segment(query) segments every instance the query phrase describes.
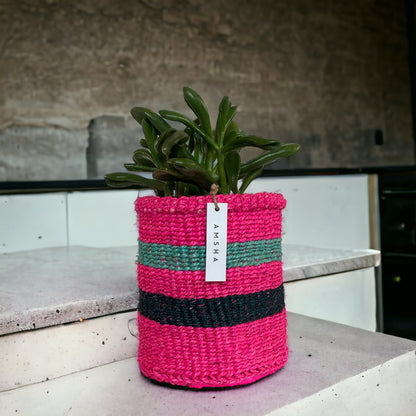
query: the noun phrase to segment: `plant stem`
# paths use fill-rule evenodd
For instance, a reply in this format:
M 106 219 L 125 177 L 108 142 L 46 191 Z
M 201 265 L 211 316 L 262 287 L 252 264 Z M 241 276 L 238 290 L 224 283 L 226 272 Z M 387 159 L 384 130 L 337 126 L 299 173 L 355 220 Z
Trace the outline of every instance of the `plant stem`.
M 221 191 L 221 193 L 225 194 L 229 194 L 229 187 L 227 181 L 227 179 L 224 166 L 224 156 L 221 151 L 218 151 L 217 154 L 218 165 L 219 183 Z

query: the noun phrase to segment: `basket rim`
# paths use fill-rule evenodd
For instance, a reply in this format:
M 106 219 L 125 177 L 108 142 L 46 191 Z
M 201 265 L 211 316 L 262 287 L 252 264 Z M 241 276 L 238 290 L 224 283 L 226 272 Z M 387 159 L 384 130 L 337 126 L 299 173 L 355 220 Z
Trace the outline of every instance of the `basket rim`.
M 148 196 L 138 197 L 135 203 L 136 211 L 156 212 L 165 213 L 177 213 L 194 211 L 199 212 L 206 210 L 206 204 L 213 201 L 211 194 L 204 196 L 183 196 L 178 198 L 170 196 L 168 197 Z M 236 211 L 240 212 L 249 211 L 260 211 L 266 209 L 284 209 L 286 205 L 286 201 L 281 193 L 265 192 L 250 194 L 233 194 L 225 195 L 221 194 L 216 196 L 217 203 L 227 203 L 229 212 Z

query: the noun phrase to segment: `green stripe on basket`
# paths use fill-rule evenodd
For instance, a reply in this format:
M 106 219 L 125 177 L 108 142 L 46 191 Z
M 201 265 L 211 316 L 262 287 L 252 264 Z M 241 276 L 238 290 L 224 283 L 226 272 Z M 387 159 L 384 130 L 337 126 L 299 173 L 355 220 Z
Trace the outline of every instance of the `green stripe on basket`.
M 147 266 L 155 268 L 185 271 L 205 270 L 205 246 L 178 246 L 163 244 L 139 242 L 138 263 Z M 227 247 L 227 268 L 241 267 L 257 265 L 281 260 L 282 256 L 281 249 L 281 238 L 276 239 L 258 240 L 253 241 L 230 243 Z

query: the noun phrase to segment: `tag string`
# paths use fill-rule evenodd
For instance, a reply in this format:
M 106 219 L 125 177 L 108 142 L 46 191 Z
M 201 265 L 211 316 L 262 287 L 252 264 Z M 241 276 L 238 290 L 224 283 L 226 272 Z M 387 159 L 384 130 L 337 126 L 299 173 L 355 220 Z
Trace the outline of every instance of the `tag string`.
M 212 184 L 210 190 L 210 195 L 212 195 L 213 201 L 215 206 L 215 210 L 217 211 L 221 210 L 220 209 L 217 202 L 216 197 L 217 194 L 219 189 L 219 186 L 215 184 Z

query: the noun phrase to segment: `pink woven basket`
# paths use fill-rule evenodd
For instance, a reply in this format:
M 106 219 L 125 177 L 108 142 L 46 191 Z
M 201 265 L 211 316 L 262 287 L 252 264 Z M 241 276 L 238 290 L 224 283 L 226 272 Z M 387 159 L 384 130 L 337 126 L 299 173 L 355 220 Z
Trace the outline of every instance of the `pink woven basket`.
M 248 384 L 273 373 L 285 365 L 288 356 L 281 256 L 281 213 L 286 203 L 282 195 L 269 193 L 237 195 L 219 195 L 216 200 L 228 203 L 227 263 L 226 282 L 205 282 L 206 204 L 213 201 L 211 196 L 171 198 L 143 197 L 136 200 L 139 234 L 139 251 L 137 265 L 139 292 L 138 323 L 139 333 L 138 363 L 141 371 L 148 378 L 164 383 L 195 388 L 216 388 Z

